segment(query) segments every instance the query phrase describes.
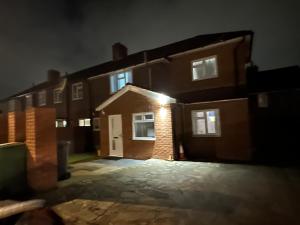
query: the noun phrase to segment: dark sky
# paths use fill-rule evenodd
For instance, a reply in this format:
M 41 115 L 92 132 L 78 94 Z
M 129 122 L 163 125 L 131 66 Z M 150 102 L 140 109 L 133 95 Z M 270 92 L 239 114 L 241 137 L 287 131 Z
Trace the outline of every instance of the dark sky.
M 252 29 L 255 33 L 253 60 L 261 69 L 268 69 L 292 65 L 300 63 L 300 0 L 254 0 L 250 1 L 234 0 L 112 0 L 0 0 L 0 99 L 46 79 L 46 71 L 51 68 L 70 73 L 111 59 L 111 45 L 116 42 L 121 42 L 128 46 L 130 53 L 163 45 L 201 34 L 230 31 L 244 29 Z

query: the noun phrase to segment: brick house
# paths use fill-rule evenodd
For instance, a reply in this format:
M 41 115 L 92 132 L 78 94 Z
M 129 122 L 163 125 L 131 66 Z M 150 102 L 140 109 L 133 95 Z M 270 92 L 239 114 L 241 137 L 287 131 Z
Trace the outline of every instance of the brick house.
M 97 150 L 101 156 L 113 155 L 142 159 L 154 157 L 168 159 L 179 157 L 179 153 L 183 148 L 188 158 L 203 158 L 227 160 L 250 160 L 252 148 L 249 120 L 249 109 L 246 80 L 247 67 L 251 64 L 251 55 L 253 36 L 253 31 L 238 31 L 233 32 L 202 35 L 157 48 L 128 55 L 126 47 L 119 43 L 113 45 L 113 60 L 84 70 L 62 76 L 55 70 L 49 70 L 47 81 L 8 98 L 2 111 L 21 111 L 31 106 L 42 107 L 55 107 L 57 112 L 57 140 L 72 142 L 72 150 L 76 152 Z M 118 133 L 122 128 L 122 142 L 114 137 L 114 132 Z M 168 102 L 162 106 L 159 102 L 158 96 L 163 96 Z M 161 121 L 160 112 L 162 108 L 165 120 Z M 118 125 L 115 132 L 112 123 Z

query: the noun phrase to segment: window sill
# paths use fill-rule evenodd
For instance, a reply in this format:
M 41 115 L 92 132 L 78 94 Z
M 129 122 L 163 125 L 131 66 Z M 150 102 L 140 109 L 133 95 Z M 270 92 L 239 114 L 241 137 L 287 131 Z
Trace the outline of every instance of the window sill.
M 81 100 L 84 98 L 72 98 L 72 101 L 76 101 Z
M 204 78 L 202 78 L 194 79 L 192 77 L 192 81 L 196 81 L 194 82 L 199 81 L 211 79 L 214 79 L 220 77 L 217 75 L 211 75 Z
M 204 137 L 221 137 L 221 135 L 217 134 L 211 134 L 197 135 L 193 134 L 192 137 L 197 138 L 201 137 L 199 138 Z
M 157 139 L 155 138 L 137 138 L 135 137 L 131 140 L 142 141 L 154 141 Z

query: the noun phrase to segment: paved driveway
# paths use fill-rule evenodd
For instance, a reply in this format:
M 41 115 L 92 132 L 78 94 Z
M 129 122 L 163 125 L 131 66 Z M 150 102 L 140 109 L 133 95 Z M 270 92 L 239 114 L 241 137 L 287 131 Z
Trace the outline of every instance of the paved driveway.
M 124 225 L 129 224 L 165 224 L 186 224 L 190 225 L 223 224 L 250 224 L 265 225 L 280 224 L 284 225 L 295 224 L 300 224 L 299 214 L 300 210 L 300 173 L 298 169 L 292 169 L 245 165 L 239 165 L 192 162 L 170 162 L 157 160 L 139 161 L 124 161 L 102 161 L 86 163 L 76 165 L 77 169 L 82 168 L 74 172 L 72 179 L 62 182 L 59 189 L 40 196 L 45 198 L 65 220 L 67 224 L 120 224 Z M 97 162 L 99 167 L 95 169 Z

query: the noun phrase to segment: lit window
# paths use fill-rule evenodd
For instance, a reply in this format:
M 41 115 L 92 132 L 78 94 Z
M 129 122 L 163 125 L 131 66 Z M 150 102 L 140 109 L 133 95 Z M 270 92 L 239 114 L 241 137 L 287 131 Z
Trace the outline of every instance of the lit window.
M 57 119 L 56 122 L 56 128 L 63 128 L 67 127 L 67 121 L 63 119 Z
M 133 114 L 133 139 L 136 140 L 155 140 L 154 118 L 154 113 L 150 112 L 148 113 L 143 113 Z
M 211 110 L 192 111 L 192 121 L 193 135 L 196 136 L 220 136 L 221 132 L 220 129 L 220 125 L 219 110 L 217 109 L 213 109 Z
M 44 91 L 40 91 L 38 94 L 38 102 L 39 106 L 45 106 L 46 104 L 46 90 L 42 90 Z
M 111 93 L 113 93 L 121 89 L 128 83 L 132 83 L 132 72 L 130 71 L 125 71 L 127 72 L 120 73 L 110 76 L 110 79 Z
M 26 106 L 28 108 L 33 106 L 33 101 L 32 94 L 27 95 L 25 96 Z
M 257 97 L 258 99 L 258 107 L 263 108 L 267 108 L 269 105 L 269 101 L 268 94 L 266 93 L 260 93 L 260 95 L 259 93 Z
M 90 127 L 91 125 L 91 119 L 79 119 L 79 126 L 82 127 Z
M 81 82 L 77 83 L 74 83 L 72 86 L 72 100 L 79 100 L 83 98 L 83 83 Z
M 100 118 L 93 118 L 93 130 L 96 131 L 100 131 Z
M 53 100 L 54 104 L 62 103 L 62 93 L 61 89 L 54 89 L 53 92 Z
M 205 58 L 197 60 L 192 62 L 192 68 L 193 80 L 201 80 L 216 77 L 218 76 L 217 67 L 217 61 L 216 56 L 212 56 L 212 57 Z

